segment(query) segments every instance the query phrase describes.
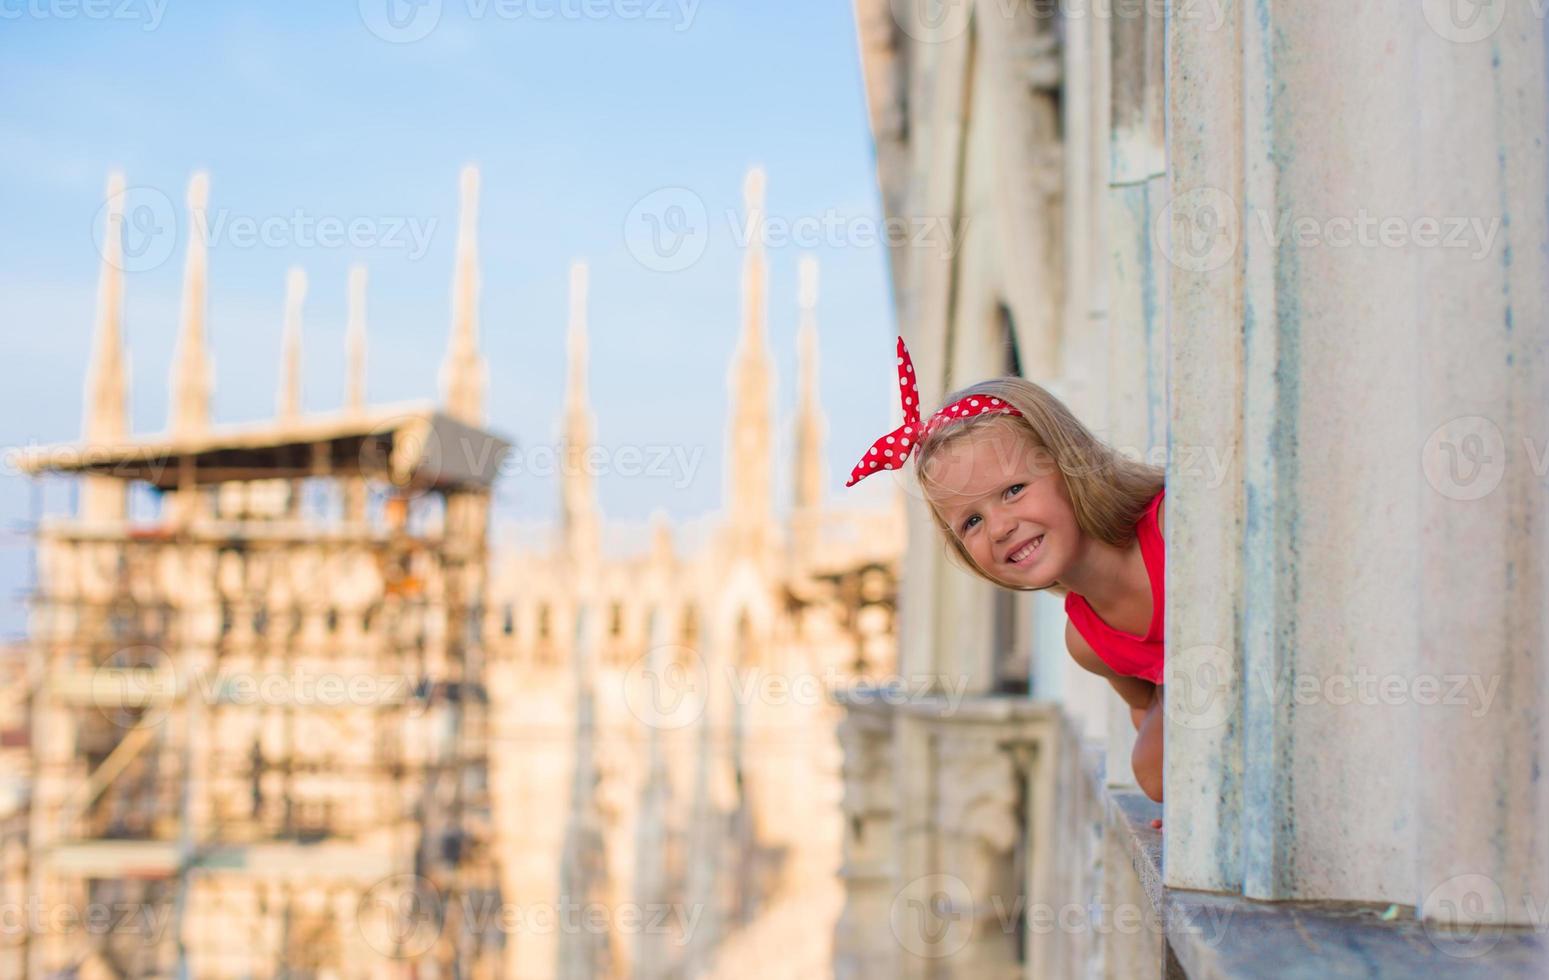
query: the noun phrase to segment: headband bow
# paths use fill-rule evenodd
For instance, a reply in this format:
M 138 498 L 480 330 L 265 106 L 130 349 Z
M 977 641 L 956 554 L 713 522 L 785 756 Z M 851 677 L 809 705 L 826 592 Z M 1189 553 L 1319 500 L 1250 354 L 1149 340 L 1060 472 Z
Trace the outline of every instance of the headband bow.
M 945 422 L 990 413 L 1022 415 L 1017 409 L 998 398 L 972 394 L 942 408 L 922 425 L 914 369 L 904 339 L 900 336 L 897 343 L 897 366 L 904 420 L 902 425 L 877 439 L 853 469 L 846 487 L 853 486 L 862 479 L 880 470 L 899 469 L 923 436 Z

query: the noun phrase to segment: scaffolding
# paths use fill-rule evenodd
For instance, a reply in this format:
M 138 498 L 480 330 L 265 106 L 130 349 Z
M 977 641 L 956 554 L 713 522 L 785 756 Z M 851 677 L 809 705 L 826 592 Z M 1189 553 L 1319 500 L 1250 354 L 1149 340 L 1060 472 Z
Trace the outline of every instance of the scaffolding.
M 73 518 L 40 523 L 26 671 L 31 698 L 27 969 L 30 976 L 339 977 L 398 975 L 499 976 L 500 933 L 476 928 L 478 910 L 499 907 L 486 758 L 488 712 L 482 632 L 490 487 L 508 444 L 429 407 L 412 406 L 205 431 L 197 436 L 35 449 L 23 464 L 30 473 L 78 475 L 101 490 L 140 482 L 158 490 L 159 512 L 153 520 Z

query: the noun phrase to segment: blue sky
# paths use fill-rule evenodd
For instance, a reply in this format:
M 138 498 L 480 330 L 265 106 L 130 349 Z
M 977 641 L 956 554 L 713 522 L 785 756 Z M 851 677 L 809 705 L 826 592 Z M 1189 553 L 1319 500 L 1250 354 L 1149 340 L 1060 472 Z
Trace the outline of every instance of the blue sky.
M 335 2 L 34 1 L 6 5 L 0 46 L 0 176 L 6 220 L 0 226 L 0 311 L 9 383 L 0 388 L 0 446 L 77 438 L 99 267 L 94 237 L 108 172 L 123 170 L 136 202 L 173 201 L 179 223 L 189 173 L 210 172 L 212 221 L 232 221 L 210 246 L 210 331 L 217 373 L 216 422 L 263 419 L 275 406 L 285 269 L 300 264 L 311 279 L 304 315 L 305 408 L 324 412 L 342 401 L 346 269 L 356 261 L 369 266 L 369 395 L 373 403 L 433 398 L 447 334 L 460 167 L 481 167 L 482 344 L 490 366 L 490 426 L 530 446 L 554 444 L 563 392 L 567 265 L 580 256 L 591 262 L 592 395 L 601 445 L 678 446 L 699 464 L 664 477 L 601 478 L 600 501 L 609 520 L 642 521 L 657 509 L 687 520 L 721 507 L 728 366 L 740 317 L 737 215 L 746 168 L 766 168 L 770 219 L 838 230 L 770 247 L 769 321 L 781 441 L 786 444 L 794 401 L 797 261 L 805 253 L 821 262 L 820 326 L 831 499 L 840 505 L 878 497 L 841 489 L 852 460 L 889 421 L 892 320 L 884 249 L 864 234 L 881 219 L 850 5 L 829 0 L 607 0 L 421 0 L 399 6 L 401 32 L 383 17 L 389 0 Z M 136 431 L 163 429 L 183 255 L 181 229 L 127 278 L 125 315 Z M 702 257 L 681 271 L 661 271 L 631 249 L 625 225 L 638 201 L 662 190 L 705 207 Z M 29 562 L 22 529 L 40 492 L 45 511 L 68 506 L 67 491 L 0 475 L 0 516 L 7 530 L 0 556 L 0 631 L 18 633 Z M 496 513 L 503 522 L 541 522 L 558 512 L 554 481 L 521 474 L 501 481 Z M 319 243 L 307 224 L 326 218 L 364 222 L 356 243 Z M 268 244 L 241 237 L 242 219 L 269 224 Z M 788 470 L 777 466 L 778 497 L 788 497 Z M 429 230 L 421 248 L 406 233 Z

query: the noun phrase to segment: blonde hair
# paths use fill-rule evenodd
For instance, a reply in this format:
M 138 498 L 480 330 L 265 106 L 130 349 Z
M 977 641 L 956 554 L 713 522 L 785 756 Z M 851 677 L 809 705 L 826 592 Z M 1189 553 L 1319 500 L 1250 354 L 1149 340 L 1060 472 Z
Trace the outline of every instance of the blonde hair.
M 999 426 L 1027 440 L 1029 444 L 1050 454 L 1063 477 L 1078 526 L 1083 533 L 1120 548 L 1135 539 L 1135 527 L 1153 498 L 1165 487 L 1164 468 L 1129 458 L 1096 438 L 1059 399 L 1039 385 L 1020 377 L 1002 377 L 981 382 L 948 395 L 945 405 L 972 396 L 996 397 L 1017 409 L 1022 415 L 988 413 L 934 427 L 919 440 L 915 452 L 916 473 L 938 530 L 946 537 L 950 553 L 969 571 L 1003 588 L 1014 588 L 992 577 L 977 565 L 941 514 L 930 491 L 941 488 L 927 476 L 930 460 L 971 434 Z M 1047 588 L 1061 596 L 1069 590 L 1055 581 Z

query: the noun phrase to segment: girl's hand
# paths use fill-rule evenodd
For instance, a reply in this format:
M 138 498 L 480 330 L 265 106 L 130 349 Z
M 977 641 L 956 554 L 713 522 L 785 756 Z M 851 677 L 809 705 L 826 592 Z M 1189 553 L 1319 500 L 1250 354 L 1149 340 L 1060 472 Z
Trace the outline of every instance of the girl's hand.
M 1164 727 L 1162 714 L 1163 696 L 1161 689 L 1157 688 L 1154 692 L 1149 706 L 1139 713 L 1141 720 L 1132 756 L 1132 762 L 1137 784 L 1150 799 L 1157 802 L 1163 802 L 1163 785 Z

